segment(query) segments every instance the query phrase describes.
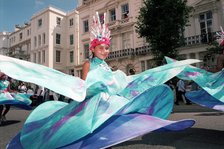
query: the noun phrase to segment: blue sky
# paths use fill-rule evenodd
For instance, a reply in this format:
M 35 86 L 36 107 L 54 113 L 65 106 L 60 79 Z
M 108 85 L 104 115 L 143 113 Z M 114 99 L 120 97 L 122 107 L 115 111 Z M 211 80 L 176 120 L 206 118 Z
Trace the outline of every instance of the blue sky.
M 11 32 L 14 31 L 14 26 L 17 24 L 22 25 L 25 23 L 23 22 L 28 22 L 31 18 L 33 14 L 49 6 L 50 5 L 60 9 L 66 12 L 70 11 L 75 9 L 77 4 L 77 0 L 0 0 L 0 32 L 5 31 Z

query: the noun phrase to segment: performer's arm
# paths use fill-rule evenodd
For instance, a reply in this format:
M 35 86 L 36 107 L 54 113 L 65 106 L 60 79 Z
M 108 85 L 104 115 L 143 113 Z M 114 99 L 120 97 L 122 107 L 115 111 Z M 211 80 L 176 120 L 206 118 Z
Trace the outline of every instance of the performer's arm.
M 80 77 L 84 80 L 85 80 L 89 71 L 90 66 L 90 62 L 88 61 L 86 61 L 83 66 L 83 67 L 82 71 L 83 69 L 82 77 Z

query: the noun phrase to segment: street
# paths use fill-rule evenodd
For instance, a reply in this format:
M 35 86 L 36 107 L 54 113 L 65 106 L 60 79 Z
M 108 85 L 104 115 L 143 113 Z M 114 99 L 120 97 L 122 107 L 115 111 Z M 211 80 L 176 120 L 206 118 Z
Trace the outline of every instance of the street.
M 224 113 L 222 112 L 213 110 L 206 108 L 201 107 L 194 104 L 192 105 L 184 105 L 182 104 L 178 106 L 174 106 L 173 112 L 168 119 L 170 120 L 193 119 L 196 121 L 195 125 L 191 128 L 187 129 L 183 131 L 173 132 L 152 132 L 142 136 L 125 142 L 112 147 L 114 149 L 135 149 L 139 148 L 144 149 L 144 148 L 151 149 L 175 149 L 173 148 L 180 149 L 224 149 Z M 0 126 L 0 148 L 4 149 L 7 143 L 18 133 L 22 126 L 25 120 L 29 116 L 30 111 L 20 110 L 12 108 L 7 116 L 8 122 L 4 125 Z

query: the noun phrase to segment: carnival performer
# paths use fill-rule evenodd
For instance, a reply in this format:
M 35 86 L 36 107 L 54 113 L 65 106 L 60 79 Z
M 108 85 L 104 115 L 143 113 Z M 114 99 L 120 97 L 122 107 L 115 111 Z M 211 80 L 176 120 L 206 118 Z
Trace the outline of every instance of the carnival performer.
M 6 115 L 10 109 L 10 105 L 0 105 L 0 125 L 4 122 L 6 121 Z M 0 72 L 0 82 L 1 80 L 0 85 L 0 93 L 3 93 L 3 89 L 5 90 L 9 90 L 9 85 L 7 81 L 6 83 L 6 78 L 7 76 L 3 73 Z
M 15 91 L 11 89 L 11 84 L 10 86 L 11 80 L 11 78 L 4 74 L 5 73 L 0 72 L 0 123 L 2 123 L 6 121 L 6 115 L 10 109 L 10 105 L 13 105 L 23 109 L 31 110 L 33 108 L 28 105 L 31 103 L 31 102 L 28 97 L 22 94 L 19 94 L 15 92 Z M 8 77 L 8 81 L 7 79 Z M 4 108 L 5 106 L 5 110 Z
M 12 139 L 6 148 L 30 148 L 34 149 L 61 148 L 106 148 L 133 138 L 156 130 L 163 131 L 176 131 L 191 127 L 195 121 L 190 119 L 177 121 L 165 120 L 171 112 L 173 107 L 173 91 L 164 83 L 180 73 L 187 65 L 200 61 L 196 60 L 187 60 L 176 62 L 152 69 L 146 71 L 142 73 L 130 76 L 126 76 L 123 72 L 119 70 L 113 72 L 104 60 L 106 59 L 109 53 L 110 39 L 110 31 L 105 23 L 106 14 L 104 14 L 104 21 L 100 21 L 98 13 L 97 14 L 93 18 L 93 24 L 91 32 L 91 36 L 90 49 L 93 53 L 93 58 L 84 63 L 83 70 L 83 74 L 82 79 L 64 74 L 56 70 L 32 63 L 3 56 L 0 56 L 0 68 L 7 74 L 19 80 L 26 82 L 30 82 L 51 89 L 51 90 L 67 97 L 74 99 L 70 104 L 58 101 L 48 101 L 38 106 L 28 117 L 21 131 Z M 2 66 L 1 61 L 11 69 L 17 72 L 11 71 Z M 20 77 L 25 75 L 27 77 Z

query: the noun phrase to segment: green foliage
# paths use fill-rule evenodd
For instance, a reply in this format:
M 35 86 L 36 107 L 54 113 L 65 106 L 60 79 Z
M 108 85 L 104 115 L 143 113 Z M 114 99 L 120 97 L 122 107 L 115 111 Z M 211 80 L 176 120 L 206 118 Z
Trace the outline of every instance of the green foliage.
M 147 42 L 151 44 L 152 52 L 157 63 L 161 65 L 161 62 L 164 56 L 168 56 L 172 58 L 176 58 L 178 54 L 176 49 L 182 45 L 183 41 L 183 34 L 185 26 L 189 18 L 189 14 L 193 8 L 186 5 L 187 0 L 144 0 L 144 5 L 140 10 L 140 14 L 137 18 L 138 20 L 136 26 L 136 30 L 140 37 L 145 37 Z
M 210 47 L 206 49 L 208 50 L 207 51 L 209 55 L 218 54 L 222 54 L 223 47 L 220 46 L 217 41 L 213 41 Z

